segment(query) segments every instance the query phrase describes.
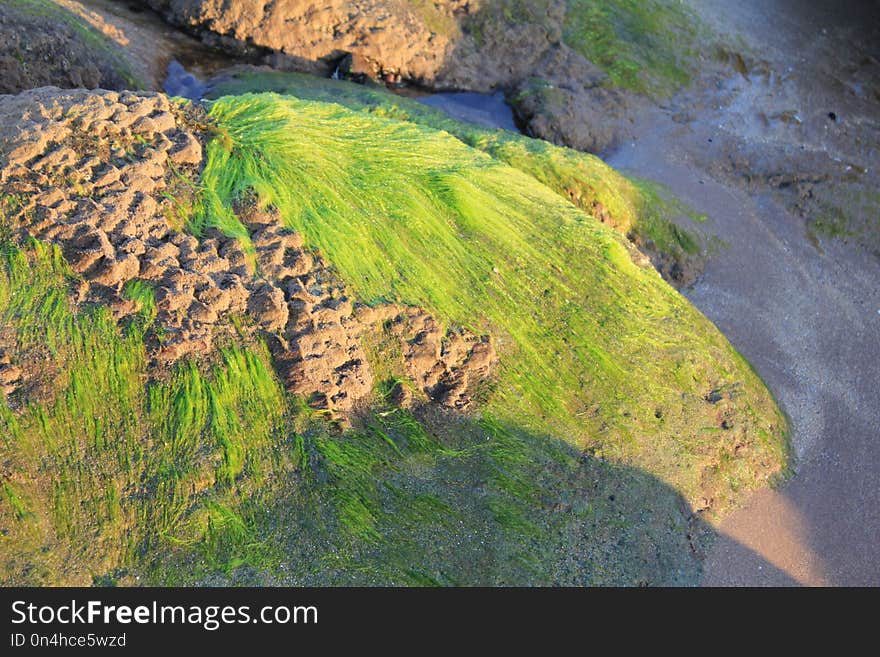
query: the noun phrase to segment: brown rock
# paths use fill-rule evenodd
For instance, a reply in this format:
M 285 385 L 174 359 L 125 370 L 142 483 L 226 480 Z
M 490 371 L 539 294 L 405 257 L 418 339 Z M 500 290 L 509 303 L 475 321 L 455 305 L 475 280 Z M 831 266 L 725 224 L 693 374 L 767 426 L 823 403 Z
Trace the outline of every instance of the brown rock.
M 114 165 L 106 164 L 103 172 L 98 175 L 93 182 L 93 184 L 96 189 L 108 186 L 120 180 L 120 171 Z
M 194 165 L 200 164 L 202 160 L 202 148 L 200 143 L 192 134 L 181 132 L 179 140 L 171 149 L 169 153 L 170 159 L 176 164 L 181 165 L 185 164 Z
M 82 273 L 93 267 L 99 260 L 111 260 L 115 257 L 114 250 L 107 236 L 103 231 L 95 229 L 87 225 L 80 225 L 71 240 L 62 244 L 62 250 L 72 269 L 78 273 Z
M 137 257 L 132 254 L 120 254 L 119 258 L 111 258 L 105 257 L 97 264 L 93 274 L 89 277 L 91 281 L 110 287 L 118 287 L 129 280 L 137 277 L 140 272 L 140 263 Z
M 198 322 L 210 324 L 216 323 L 218 320 L 218 313 L 208 306 L 200 301 L 196 300 L 190 304 L 186 315 L 191 319 Z
M 193 298 L 193 291 L 188 289 L 172 290 L 171 288 L 163 286 L 155 290 L 155 298 L 158 309 L 166 313 L 173 313 L 188 307 Z
M 263 283 L 252 292 L 247 302 L 247 310 L 266 331 L 281 331 L 287 323 L 289 312 L 283 293 L 279 288 L 274 287 L 267 283 Z

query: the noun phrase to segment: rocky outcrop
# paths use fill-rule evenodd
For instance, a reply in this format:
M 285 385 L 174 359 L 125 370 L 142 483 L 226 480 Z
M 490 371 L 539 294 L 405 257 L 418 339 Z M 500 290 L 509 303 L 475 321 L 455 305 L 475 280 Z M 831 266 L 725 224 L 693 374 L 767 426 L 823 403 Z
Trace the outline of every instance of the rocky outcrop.
M 398 76 L 429 82 L 435 79 L 453 45 L 454 34 L 439 33 L 429 28 L 423 16 L 407 3 L 385 0 L 332 0 L 319 4 L 290 0 L 281 2 L 208 0 L 143 0 L 173 23 L 198 34 L 207 44 L 240 54 L 261 50 L 271 54 L 271 60 L 278 66 L 329 75 L 346 54 L 353 56 L 353 70 L 383 77 Z M 440 2 L 436 18 L 456 31 L 455 12 L 466 11 L 467 1 Z
M 16 93 L 23 90 L 49 85 L 65 88 L 99 88 L 121 90 L 136 85 L 126 53 L 112 42 L 86 24 L 80 17 L 49 0 L 30 0 L 26 2 L 0 2 L 0 94 Z
M 333 0 L 317 5 L 299 0 L 267 3 L 261 0 L 141 0 L 163 14 L 172 23 L 200 36 L 207 44 L 240 54 L 264 54 L 264 62 L 278 68 L 328 76 L 333 73 L 365 76 L 391 84 L 407 83 L 434 90 L 506 91 L 529 134 L 560 144 L 594 152 L 604 151 L 616 141 L 625 97 L 602 86 L 605 74 L 563 43 L 564 0 L 552 0 L 535 7 L 524 4 L 516 12 L 489 0 L 445 0 L 427 3 L 409 3 L 398 0 Z
M 600 152 L 605 150 L 620 138 L 620 116 L 628 100 L 623 94 L 604 85 L 605 74 L 579 54 L 563 44 L 547 52 L 536 67 L 536 74 L 516 83 L 510 96 L 514 109 L 529 135 L 582 151 Z
M 155 326 L 149 346 L 154 363 L 165 366 L 189 355 L 202 355 L 213 350 L 217 336 L 231 331 L 230 317 L 241 315 L 250 318 L 243 330 L 266 337 L 283 380 L 291 392 L 306 397 L 314 406 L 336 412 L 349 412 L 372 393 L 374 381 L 362 341 L 369 332 L 387 331 L 399 344 L 400 366 L 427 398 L 459 409 L 469 405 L 473 386 L 488 376 L 496 359 L 491 339 L 446 329 L 421 309 L 388 304 L 370 308 L 358 303 L 319 255 L 308 250 L 301 236 L 283 228 L 280 216 L 247 198 L 237 210 L 250 235 L 246 241 L 210 229 L 201 239 L 181 230 L 196 198 L 195 178 L 201 166 L 206 125 L 204 113 L 190 105 L 173 103 L 161 94 L 67 92 L 46 88 L 0 99 L 0 193 L 18 202 L 6 205 L 4 222 L 21 234 L 58 244 L 74 272 L 81 278 L 73 293 L 77 302 L 109 305 L 118 321 L 136 321 L 147 305 L 130 291 L 134 281 L 150 288 L 155 303 Z M 17 380 L 13 364 L 0 362 L 0 386 L 11 391 Z

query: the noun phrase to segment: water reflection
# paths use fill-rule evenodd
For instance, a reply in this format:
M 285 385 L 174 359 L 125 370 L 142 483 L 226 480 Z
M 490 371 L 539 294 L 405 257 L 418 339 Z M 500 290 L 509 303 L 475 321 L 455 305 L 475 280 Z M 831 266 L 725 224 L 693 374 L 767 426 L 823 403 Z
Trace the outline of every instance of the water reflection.
M 468 92 L 440 93 L 416 98 L 419 102 L 443 111 L 455 119 L 492 128 L 500 128 L 511 131 L 518 132 L 519 130 L 515 122 L 512 108 L 506 102 L 503 93 L 499 91 L 493 94 L 484 94 Z
M 206 89 L 206 84 L 184 68 L 176 59 L 172 59 L 167 68 L 167 76 L 164 81 L 162 86 L 165 93 L 171 96 L 177 96 L 189 99 L 195 101 L 199 101 L 204 97 Z

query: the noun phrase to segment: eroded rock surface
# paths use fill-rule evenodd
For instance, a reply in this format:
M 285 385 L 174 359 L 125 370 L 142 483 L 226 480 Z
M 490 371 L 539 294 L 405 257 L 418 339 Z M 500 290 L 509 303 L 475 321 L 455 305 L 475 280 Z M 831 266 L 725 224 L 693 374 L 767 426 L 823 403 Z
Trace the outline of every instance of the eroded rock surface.
M 44 88 L 0 99 L 0 191 L 8 200 L 2 220 L 19 233 L 58 244 L 73 270 L 82 277 L 73 293 L 77 302 L 109 305 L 118 321 L 131 321 L 145 310 L 130 289 L 137 280 L 153 290 L 156 318 L 150 352 L 156 364 L 165 365 L 213 350 L 217 336 L 228 332 L 233 314 L 251 318 L 244 330 L 267 337 L 281 377 L 291 392 L 304 396 L 316 407 L 348 412 L 369 396 L 375 384 L 362 339 L 370 332 L 383 331 L 395 337 L 407 376 L 432 400 L 461 409 L 469 404 L 474 386 L 489 375 L 496 358 L 491 339 L 445 329 L 421 309 L 388 304 L 375 307 L 360 306 L 320 256 L 306 249 L 301 236 L 283 228 L 279 216 L 248 199 L 237 209 L 249 232 L 250 244 L 211 229 L 199 239 L 181 230 L 196 194 L 194 180 L 201 166 L 207 125 L 203 112 L 188 104 L 176 104 L 159 94 L 71 91 Z M 12 363 L 1 362 L 0 385 L 11 390 L 19 378 Z
M 371 393 L 374 381 L 362 340 L 369 333 L 382 332 L 392 336 L 401 353 L 402 365 L 408 376 L 431 400 L 456 408 L 463 408 L 470 404 L 473 385 L 488 377 L 496 359 L 493 345 L 489 338 L 444 329 L 428 314 L 419 308 L 389 304 L 370 306 L 356 304 L 344 285 L 320 257 L 304 250 L 301 236 L 281 228 L 281 220 L 274 213 L 245 205 L 238 213 L 249 228 L 256 253 L 257 267 L 265 279 L 253 287 L 248 302 L 248 310 L 272 336 L 269 343 L 280 374 L 288 389 L 307 398 L 311 405 L 320 408 L 349 410 Z

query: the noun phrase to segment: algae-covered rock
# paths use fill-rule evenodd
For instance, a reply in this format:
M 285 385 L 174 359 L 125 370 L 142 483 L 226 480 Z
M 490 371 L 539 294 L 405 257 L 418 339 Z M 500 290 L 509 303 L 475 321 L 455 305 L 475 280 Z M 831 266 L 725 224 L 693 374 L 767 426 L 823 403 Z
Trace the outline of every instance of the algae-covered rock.
M 354 110 L 404 122 L 411 122 L 448 132 L 469 146 L 485 152 L 534 178 L 601 222 L 618 231 L 644 252 L 665 279 L 678 286 L 690 284 L 698 275 L 702 261 L 699 243 L 688 230 L 673 223 L 671 214 L 685 210 L 663 199 L 655 189 L 643 182 L 630 180 L 603 162 L 599 157 L 510 132 L 455 121 L 445 114 L 412 99 L 393 94 L 376 85 L 360 85 L 344 81 L 324 79 L 305 74 L 278 72 L 250 66 L 240 66 L 221 73 L 208 81 L 208 96 L 212 98 L 255 92 L 269 91 L 309 100 L 337 103 Z M 520 99 L 524 105 L 532 101 Z
M 642 261 L 623 237 L 511 162 L 530 162 L 528 143 L 473 146 L 443 129 L 323 102 L 267 93 L 218 98 L 205 110 L 161 95 L 41 89 L 0 98 L 0 302 L 1 442 L 0 577 L 4 583 L 58 583 L 505 584 L 693 583 L 698 577 L 707 521 L 779 472 L 785 459 L 785 422 L 764 385 L 712 324 Z M 593 174 L 616 186 L 612 171 L 596 166 Z
M 411 376 L 425 394 L 459 408 L 470 404 L 470 388 L 488 375 L 494 353 L 489 339 L 467 334 L 464 348 L 455 351 L 463 336 L 443 330 L 423 311 L 388 304 L 371 310 L 370 316 L 356 310 L 345 287 L 319 258 L 304 251 L 302 237 L 284 228 L 279 217 L 242 203 L 236 211 L 248 227 L 246 245 L 235 235 L 213 234 L 203 241 L 179 231 L 180 213 L 194 212 L 205 134 L 195 108 L 175 105 L 163 95 L 107 92 L 95 93 L 34 90 L 9 99 L 0 109 L 7 126 L 3 133 L 5 163 L 0 179 L 6 200 L 6 221 L 27 236 L 56 244 L 82 282 L 77 291 L 78 301 L 108 305 L 117 319 L 127 321 L 141 313 L 143 306 L 130 298 L 132 286 L 140 286 L 155 295 L 156 322 L 164 335 L 148 350 L 156 362 L 168 366 L 189 354 L 203 354 L 213 349 L 216 336 L 236 313 L 246 314 L 261 330 L 274 335 L 273 352 L 289 392 L 320 401 L 322 409 L 349 411 L 372 392 L 373 377 L 360 340 L 382 322 L 394 326 Z M 479 357 L 482 341 L 490 348 L 489 359 Z

